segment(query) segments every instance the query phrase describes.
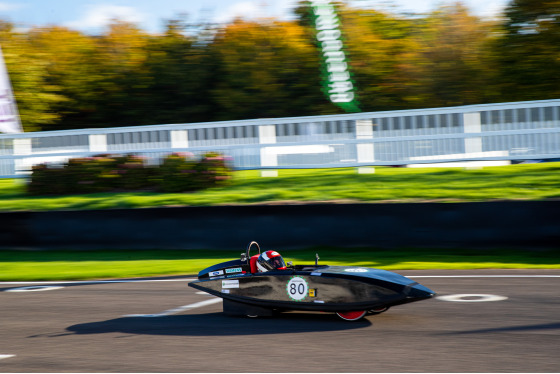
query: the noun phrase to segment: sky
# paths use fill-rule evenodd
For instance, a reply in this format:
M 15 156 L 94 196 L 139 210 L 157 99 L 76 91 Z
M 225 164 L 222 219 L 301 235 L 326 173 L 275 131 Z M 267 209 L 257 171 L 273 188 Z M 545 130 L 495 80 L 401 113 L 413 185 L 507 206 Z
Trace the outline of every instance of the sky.
M 175 19 L 180 15 L 187 15 L 187 22 L 209 21 L 219 23 L 226 23 L 237 17 L 248 19 L 264 17 L 274 17 L 282 19 L 290 19 L 292 10 L 298 0 L 0 0 L 0 19 L 9 21 L 24 29 L 35 26 L 59 25 L 89 33 L 99 33 L 110 20 L 116 18 L 138 24 L 141 28 L 150 32 L 159 32 L 163 30 L 164 20 Z M 349 0 L 352 6 L 379 9 L 387 8 L 392 3 L 399 12 L 427 12 L 434 9 L 439 5 L 452 3 L 456 0 Z M 473 13 L 485 17 L 493 17 L 501 12 L 509 0 L 462 0 Z

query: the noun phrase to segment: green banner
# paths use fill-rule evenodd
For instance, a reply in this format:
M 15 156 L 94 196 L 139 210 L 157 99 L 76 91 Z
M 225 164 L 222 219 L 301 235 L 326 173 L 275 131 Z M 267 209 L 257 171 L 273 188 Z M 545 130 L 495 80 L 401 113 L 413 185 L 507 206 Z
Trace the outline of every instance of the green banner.
M 313 13 L 317 41 L 321 51 L 323 64 L 322 68 L 323 90 L 331 102 L 340 107 L 347 112 L 360 112 L 356 96 L 355 85 L 351 78 L 348 65 L 348 60 L 345 53 L 343 44 L 339 18 L 337 17 L 336 10 L 329 0 L 309 0 Z

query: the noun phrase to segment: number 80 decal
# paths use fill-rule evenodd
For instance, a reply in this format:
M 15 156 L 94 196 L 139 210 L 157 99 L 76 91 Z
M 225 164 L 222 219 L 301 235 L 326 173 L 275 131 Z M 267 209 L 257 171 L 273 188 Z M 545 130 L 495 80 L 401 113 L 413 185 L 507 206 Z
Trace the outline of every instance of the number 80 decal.
M 297 276 L 293 276 L 288 283 L 286 287 L 287 293 L 290 298 L 295 301 L 299 301 L 303 300 L 306 296 L 308 292 L 308 285 L 304 278 Z

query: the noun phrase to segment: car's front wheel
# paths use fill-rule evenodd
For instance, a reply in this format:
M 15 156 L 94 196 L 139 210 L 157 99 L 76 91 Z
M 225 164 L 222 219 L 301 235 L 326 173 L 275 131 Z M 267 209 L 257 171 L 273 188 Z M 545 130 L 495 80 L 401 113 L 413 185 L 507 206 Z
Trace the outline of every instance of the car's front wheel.
M 385 312 L 390 308 L 388 307 L 383 307 L 379 308 L 371 309 L 367 311 L 368 315 L 376 315 Z

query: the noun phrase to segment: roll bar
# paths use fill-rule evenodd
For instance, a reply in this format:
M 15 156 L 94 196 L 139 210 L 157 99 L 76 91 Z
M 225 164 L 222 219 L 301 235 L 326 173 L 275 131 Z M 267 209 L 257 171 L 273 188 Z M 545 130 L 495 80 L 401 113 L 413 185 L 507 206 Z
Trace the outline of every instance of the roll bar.
M 253 245 L 257 245 L 256 246 L 258 250 L 258 254 L 262 253 L 261 252 L 259 244 L 255 241 L 251 241 L 253 242 L 250 242 L 245 253 L 241 253 L 241 261 L 243 262 L 247 262 L 250 258 L 250 252 Z

